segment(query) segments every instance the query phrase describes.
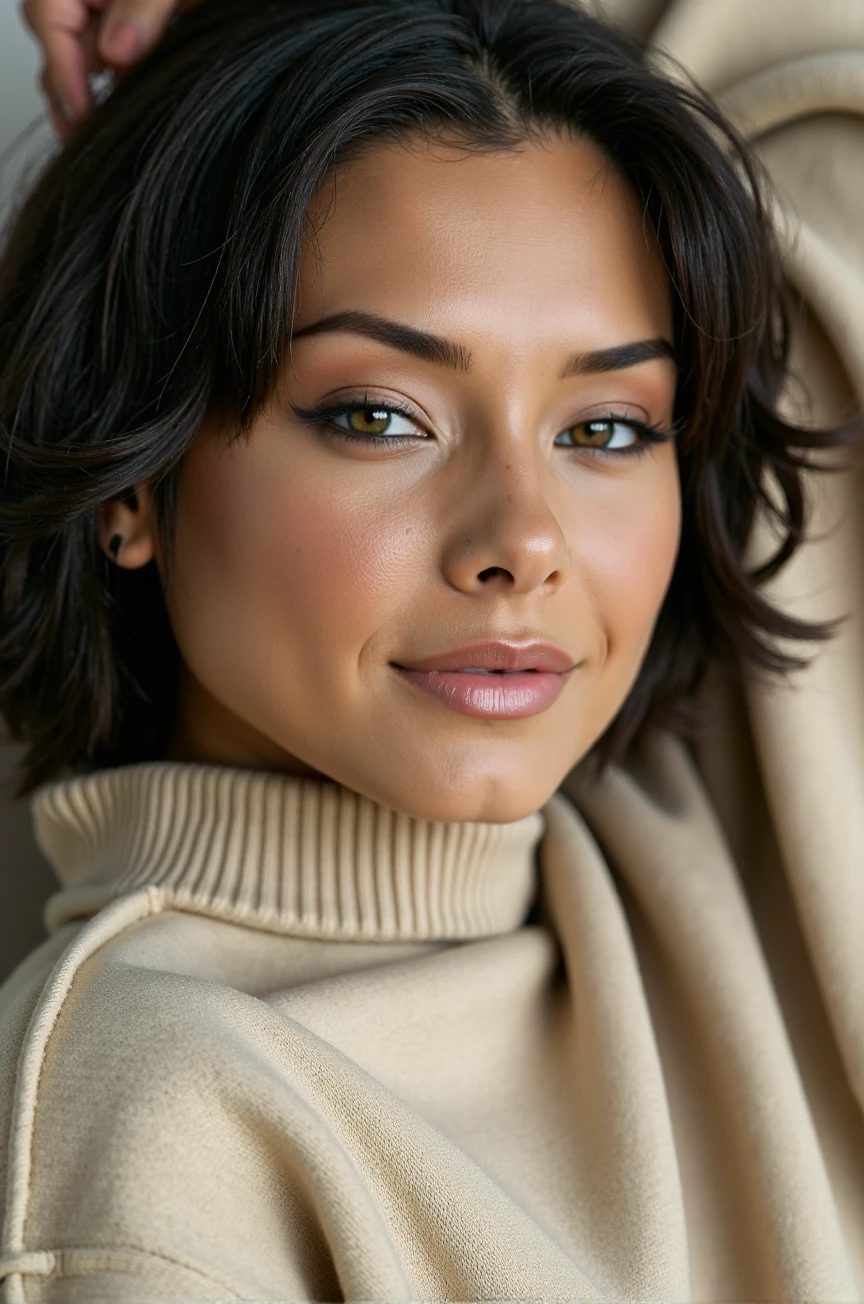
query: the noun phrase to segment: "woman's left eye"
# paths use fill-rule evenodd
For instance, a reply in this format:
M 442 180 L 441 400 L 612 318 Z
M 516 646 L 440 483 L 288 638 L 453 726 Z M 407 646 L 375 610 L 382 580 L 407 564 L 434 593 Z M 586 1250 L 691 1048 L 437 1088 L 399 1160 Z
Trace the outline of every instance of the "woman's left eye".
M 627 451 L 640 446 L 647 429 L 638 423 L 610 417 L 587 420 L 575 424 L 559 434 L 554 441 L 556 446 L 590 449 L 597 449 L 603 451 Z

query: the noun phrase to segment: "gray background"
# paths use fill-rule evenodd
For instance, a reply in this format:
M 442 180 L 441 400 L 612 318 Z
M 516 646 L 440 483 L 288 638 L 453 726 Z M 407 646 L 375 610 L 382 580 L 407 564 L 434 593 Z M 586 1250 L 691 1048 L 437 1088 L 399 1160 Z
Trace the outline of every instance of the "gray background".
M 40 63 L 36 47 L 24 29 L 13 0 L 0 0 L 0 222 L 5 222 L 23 183 L 52 150 L 53 136 L 44 119 L 36 81 Z M 45 936 L 41 918 L 43 902 L 56 885 L 53 874 L 32 843 L 28 804 L 13 801 L 11 778 L 17 751 L 10 743 L 0 741 L 0 981 Z

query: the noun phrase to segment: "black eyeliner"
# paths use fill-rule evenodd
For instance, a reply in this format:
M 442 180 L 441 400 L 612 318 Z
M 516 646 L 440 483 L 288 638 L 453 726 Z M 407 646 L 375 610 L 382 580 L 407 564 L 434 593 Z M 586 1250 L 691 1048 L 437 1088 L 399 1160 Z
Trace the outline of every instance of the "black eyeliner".
M 309 424 L 326 428 L 350 442 L 393 446 L 405 441 L 418 442 L 410 436 L 365 434 L 348 430 L 335 424 L 336 418 L 361 409 L 379 410 L 399 416 L 420 425 L 413 413 L 391 402 L 369 400 L 368 393 L 362 399 L 354 396 L 334 405 L 305 409 L 289 401 L 289 405 L 296 416 Z M 588 452 L 614 458 L 638 455 L 652 445 L 659 445 L 675 439 L 680 432 L 680 423 L 665 427 L 607 413 L 603 415 L 586 418 L 584 424 L 594 421 L 626 425 L 638 433 L 641 442 L 628 449 L 610 450 L 572 445 L 572 451 Z M 575 422 L 558 433 L 562 434 L 583 422 Z

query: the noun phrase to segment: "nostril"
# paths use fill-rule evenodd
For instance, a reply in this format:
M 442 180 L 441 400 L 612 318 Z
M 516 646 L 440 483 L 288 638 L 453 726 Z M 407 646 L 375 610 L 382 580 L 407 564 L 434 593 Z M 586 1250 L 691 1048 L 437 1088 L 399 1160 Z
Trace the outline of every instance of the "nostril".
M 487 568 L 479 573 L 478 577 L 481 581 L 485 581 L 499 574 L 504 576 L 512 580 L 513 576 L 506 569 L 495 566 Z

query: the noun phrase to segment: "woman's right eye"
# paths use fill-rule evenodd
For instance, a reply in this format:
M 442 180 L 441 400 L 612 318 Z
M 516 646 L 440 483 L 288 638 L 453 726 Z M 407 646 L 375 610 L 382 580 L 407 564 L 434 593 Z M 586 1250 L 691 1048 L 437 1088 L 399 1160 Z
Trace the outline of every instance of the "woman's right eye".
M 324 405 L 310 410 L 305 410 L 292 403 L 291 407 L 297 417 L 311 424 L 324 428 L 349 440 L 382 444 L 411 440 L 420 440 L 429 438 L 427 433 L 410 414 L 392 405 L 361 399 L 347 400 L 331 406 Z
M 348 407 L 330 417 L 334 425 L 348 433 L 359 436 L 384 437 L 398 438 L 403 437 L 418 437 L 418 428 L 410 418 L 394 409 L 381 405 Z

